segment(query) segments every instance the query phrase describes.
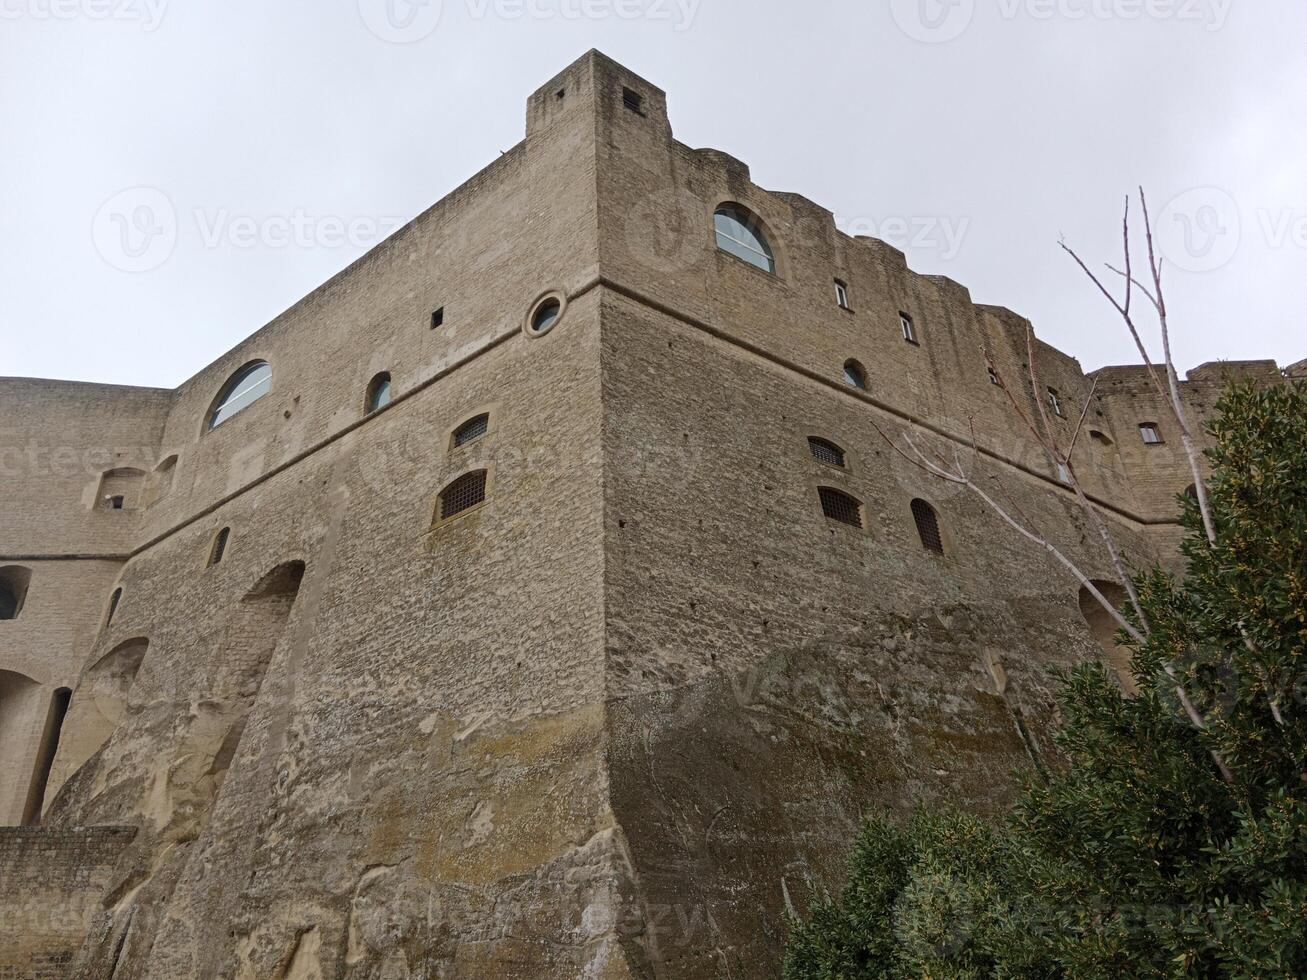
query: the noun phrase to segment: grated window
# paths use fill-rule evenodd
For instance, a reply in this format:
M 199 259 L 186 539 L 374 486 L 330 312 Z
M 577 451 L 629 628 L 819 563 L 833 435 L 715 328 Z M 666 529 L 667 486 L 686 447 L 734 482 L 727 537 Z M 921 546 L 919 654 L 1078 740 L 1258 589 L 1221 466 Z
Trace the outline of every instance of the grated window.
M 230 528 L 224 528 L 220 530 L 215 539 L 210 556 L 210 565 L 218 565 L 222 560 L 226 550 L 230 534 Z
M 911 502 L 911 509 L 923 547 L 932 552 L 943 555 L 944 549 L 936 511 L 930 504 L 923 500 L 916 499 Z
M 813 458 L 823 463 L 842 468 L 846 465 L 844 451 L 834 443 L 817 437 L 810 437 L 808 441 Z
M 482 503 L 486 498 L 486 485 L 487 471 L 479 470 L 460 477 L 448 486 L 440 496 L 440 516 L 443 521 Z
M 818 491 L 824 516 L 829 519 L 841 522 L 857 528 L 863 528 L 861 505 L 858 500 L 840 490 L 829 487 L 819 487 Z
M 484 436 L 488 432 L 489 414 L 482 414 L 465 422 L 454 431 L 453 438 L 453 445 L 456 449 Z

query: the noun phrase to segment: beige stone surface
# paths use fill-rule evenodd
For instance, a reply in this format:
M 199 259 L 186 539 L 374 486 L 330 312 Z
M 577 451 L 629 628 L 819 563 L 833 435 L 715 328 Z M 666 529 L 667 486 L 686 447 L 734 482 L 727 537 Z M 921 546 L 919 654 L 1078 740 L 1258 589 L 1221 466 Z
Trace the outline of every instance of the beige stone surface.
M 1047 752 L 1056 666 L 1111 656 L 1081 612 L 1077 583 L 977 503 L 904 464 L 888 443 L 909 430 L 944 447 L 975 432 L 981 477 L 1100 579 L 1110 570 L 1083 517 L 986 374 L 983 347 L 1010 379 L 1024 373 L 1026 321 L 1008 310 L 975 305 L 959 283 L 915 273 L 886 243 L 842 235 L 819 204 L 754 185 L 742 161 L 674 141 L 662 91 L 593 51 L 530 96 L 525 140 L 380 246 L 173 391 L 0 378 L 0 450 L 8 501 L 0 519 L 0 565 L 29 577 L 21 614 L 0 624 L 0 823 L 20 824 L 44 778 L 38 825 L 0 832 L 0 974 L 6 978 L 736 978 L 775 976 L 788 911 L 839 880 L 846 847 L 863 813 L 949 799 L 991 813 L 1011 800 L 1013 773 Z M 1138 367 L 1107 368 L 1088 378 L 1071 356 L 1037 343 L 1037 371 L 1073 414 L 1099 382 L 1075 465 L 1134 562 L 1175 561 L 1177 495 L 1192 481 L 1162 407 Z M 762 220 L 779 262 L 774 277 L 716 250 L 711 215 L 722 202 L 743 204 Z M 254 359 L 273 365 L 271 393 L 211 432 L 204 423 L 225 381 Z M 1196 368 L 1184 391 L 1201 420 L 1230 372 L 1276 380 L 1273 363 Z M 449 521 L 437 521 L 441 490 L 478 469 L 488 471 L 486 501 Z M 862 530 L 823 518 L 817 488 L 838 487 L 862 503 Z M 919 497 L 938 511 L 946 554 L 923 550 L 909 505 Z M 530 309 L 548 292 L 567 300 L 563 317 L 539 337 L 523 329 Z M 392 374 L 394 401 L 365 417 L 366 385 L 381 370 Z M 848 466 L 837 470 L 810 455 L 809 436 L 840 445 Z M 450 434 L 488 411 L 488 433 L 456 448 Z M 54 752 L 50 707 L 60 690 L 73 692 Z M 842 383 L 847 358 L 866 366 L 867 393 Z M 1166 443 L 1143 446 L 1139 423 L 1161 423 Z M 921 343 L 903 342 L 899 312 L 911 315 Z M 835 305 L 834 279 L 849 283 L 851 311 Z M 231 529 L 222 562 L 209 562 L 221 529 Z M 642 115 L 623 105 L 626 87 L 644 96 Z

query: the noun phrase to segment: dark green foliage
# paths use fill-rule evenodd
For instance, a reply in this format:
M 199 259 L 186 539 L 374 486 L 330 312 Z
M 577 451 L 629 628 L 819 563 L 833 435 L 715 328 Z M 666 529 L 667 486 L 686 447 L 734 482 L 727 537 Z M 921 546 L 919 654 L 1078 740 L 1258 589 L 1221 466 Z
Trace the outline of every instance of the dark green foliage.
M 1236 385 L 1222 399 L 1212 433 L 1210 494 L 1217 541 L 1209 544 L 1196 503 L 1184 498 L 1186 577 L 1182 583 L 1156 569 L 1137 578 L 1148 638 L 1132 652 L 1139 697 L 1125 698 L 1104 668 L 1092 663 L 1067 674 L 1060 693 L 1064 724 L 1055 737 L 1066 763 L 1060 770 L 1028 779 L 1016 808 L 998 827 L 956 812 L 920 812 L 900 828 L 884 817 L 869 821 L 856 842 L 843 895 L 815 905 L 806 921 L 795 923 L 785 965 L 786 980 L 858 980 L 875 977 L 1234 977 L 1307 977 L 1307 548 L 1307 385 L 1266 389 Z M 1203 717 L 1202 729 L 1190 722 L 1179 706 L 1178 680 Z M 1228 766 L 1232 779 L 1224 779 L 1214 754 Z

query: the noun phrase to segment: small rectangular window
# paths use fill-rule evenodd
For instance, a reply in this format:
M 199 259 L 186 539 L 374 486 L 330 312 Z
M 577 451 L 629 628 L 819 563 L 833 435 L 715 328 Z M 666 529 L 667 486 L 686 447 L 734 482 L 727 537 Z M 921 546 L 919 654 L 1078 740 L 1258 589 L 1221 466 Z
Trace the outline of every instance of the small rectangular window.
M 1155 423 L 1142 423 L 1139 427 L 1143 442 L 1150 445 L 1159 444 L 1163 442 L 1159 429 Z
M 1051 387 L 1047 387 L 1047 393 L 1048 403 L 1056 415 L 1060 416 L 1064 415 L 1062 408 L 1058 391 Z
M 441 327 L 444 322 L 444 308 L 442 307 L 432 312 L 431 323 L 431 329 L 435 329 Z
M 642 116 L 645 115 L 644 108 L 644 97 L 630 88 L 623 88 L 623 103 L 626 108 Z
M 841 308 L 846 310 L 850 309 L 850 305 L 847 285 L 842 281 L 837 279 L 835 282 L 835 287 L 837 303 Z
M 125 503 L 125 497 L 120 495 L 109 497 L 109 503 L 110 509 L 116 510 L 120 510 L 124 509 Z
M 901 312 L 899 313 L 902 332 L 904 340 L 915 345 L 919 343 L 916 332 L 914 323 L 911 317 L 905 313 Z

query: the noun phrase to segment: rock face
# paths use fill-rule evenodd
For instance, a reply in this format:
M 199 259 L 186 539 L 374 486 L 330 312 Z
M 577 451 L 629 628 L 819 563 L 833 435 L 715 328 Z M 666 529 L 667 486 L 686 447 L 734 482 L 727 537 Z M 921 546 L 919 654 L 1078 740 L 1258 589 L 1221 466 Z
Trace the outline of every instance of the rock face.
M 530 97 L 526 140 L 386 242 L 174 391 L 2 379 L 6 498 L 0 529 L 0 728 L 0 822 L 26 826 L 0 832 L 0 974 L 10 977 L 434 980 L 438 978 L 735 978 L 775 976 L 789 911 L 838 881 L 849 839 L 864 812 L 949 799 L 989 813 L 1010 800 L 1013 774 L 1048 752 L 1054 667 L 1118 653 L 1082 610 L 1077 584 L 978 503 L 909 465 L 893 444 L 978 445 L 972 465 L 996 492 L 1101 579 L 1111 576 L 1078 509 L 987 376 L 982 346 L 1010 379 L 1022 376 L 1026 322 L 1006 310 L 973 305 L 961 285 L 912 272 L 889 245 L 838 233 L 829 213 L 801 197 L 758 188 L 738 159 L 673 140 L 662 91 L 593 51 Z M 1101 371 L 1075 465 L 1134 561 L 1174 560 L 1176 496 L 1191 482 L 1155 394 L 1137 367 Z M 713 212 L 730 203 L 770 244 L 773 272 L 716 247 Z M 1037 343 L 1038 370 L 1073 422 L 1092 386 L 1073 359 Z M 267 392 L 216 427 L 207 424 L 243 367 L 270 364 Z M 1205 366 L 1184 387 L 1197 417 L 1208 411 L 1227 371 L 1273 379 L 1273 364 Z M 394 398 L 370 413 L 364 397 L 385 372 Z M 848 360 L 860 361 L 865 391 L 845 382 Z M 546 297 L 560 306 L 551 325 L 534 315 Z M 1163 443 L 1145 445 L 1141 425 L 1160 425 Z

